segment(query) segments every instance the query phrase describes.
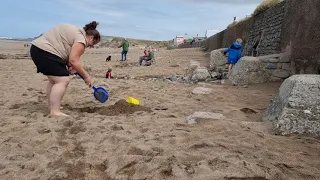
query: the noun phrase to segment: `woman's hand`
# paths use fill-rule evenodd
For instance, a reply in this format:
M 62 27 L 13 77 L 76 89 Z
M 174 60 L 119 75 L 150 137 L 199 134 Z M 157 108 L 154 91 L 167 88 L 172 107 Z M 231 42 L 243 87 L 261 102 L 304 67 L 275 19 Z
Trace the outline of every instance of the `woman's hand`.
M 73 75 L 77 72 L 70 66 L 68 69 L 68 71 L 70 75 Z
M 84 79 L 85 83 L 90 87 L 92 87 L 92 80 L 90 76 L 89 76 L 85 78 Z

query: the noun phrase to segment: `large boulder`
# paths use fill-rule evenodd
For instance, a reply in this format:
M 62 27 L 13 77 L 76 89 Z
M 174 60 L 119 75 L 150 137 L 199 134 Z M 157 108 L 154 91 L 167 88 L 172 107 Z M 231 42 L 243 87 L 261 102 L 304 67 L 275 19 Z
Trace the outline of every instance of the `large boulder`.
M 200 67 L 200 63 L 197 61 L 192 60 L 189 62 L 189 66 L 188 69 L 187 74 L 192 74 L 196 69 Z
M 233 68 L 230 74 L 229 78 L 232 82 L 233 84 L 238 85 L 244 85 L 254 83 L 261 83 L 270 81 L 272 73 L 272 70 L 268 69 L 266 64 L 262 61 L 255 57 L 252 57 L 246 56 L 241 58 L 238 62 Z
M 271 63 L 289 63 L 290 61 L 290 57 L 291 57 L 289 53 L 282 53 L 278 54 L 274 54 L 262 56 L 257 57 L 260 58 L 258 59 L 266 63 L 268 62 Z
M 288 134 L 292 133 L 305 134 L 310 134 L 320 136 L 320 75 L 293 75 L 284 81 L 281 86 L 278 93 L 275 98 L 271 101 L 269 106 L 264 114 L 263 121 L 268 121 L 273 123 L 274 131 L 278 134 Z
M 209 78 L 211 78 L 211 76 L 207 68 L 203 67 L 201 67 L 197 68 L 197 69 L 193 71 L 193 74 L 191 79 L 194 81 L 204 81 Z
M 211 51 L 210 62 L 210 66 L 214 68 L 216 71 L 219 68 L 224 68 L 224 67 L 227 63 L 227 58 L 223 53 L 226 48 L 220 48 L 222 49 L 218 49 Z
M 200 63 L 197 61 L 192 60 L 189 62 L 189 66 L 188 69 L 191 73 L 192 72 L 198 68 L 199 66 L 200 68 Z

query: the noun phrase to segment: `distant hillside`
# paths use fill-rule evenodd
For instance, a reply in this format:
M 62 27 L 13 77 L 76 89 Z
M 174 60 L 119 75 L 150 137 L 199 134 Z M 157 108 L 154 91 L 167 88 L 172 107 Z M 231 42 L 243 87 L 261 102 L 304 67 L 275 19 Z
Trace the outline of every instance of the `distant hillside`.
M 142 47 L 146 47 L 151 46 L 155 48 L 167 47 L 169 42 L 170 41 L 161 41 L 143 40 L 139 39 L 127 38 L 127 39 L 132 47 L 138 47 L 138 46 Z M 108 36 L 102 36 L 100 46 L 104 47 L 108 47 L 115 48 L 119 46 L 120 45 L 122 41 L 122 37 Z
M 130 42 L 130 46 L 133 47 L 137 47 L 137 46 L 141 47 L 145 47 L 152 46 L 155 48 L 167 47 L 169 42 L 170 41 L 160 41 L 144 40 L 138 39 L 128 38 L 126 39 Z M 121 37 L 111 36 L 101 36 L 101 41 L 99 44 L 100 47 L 109 47 L 114 48 L 118 47 L 121 43 L 122 42 L 122 38 Z M 0 37 L 0 39 L 8 40 L 23 41 L 31 42 L 33 40 L 41 36 L 42 34 L 39 35 L 39 36 L 31 38 L 16 38 L 4 37 Z
M 37 38 L 41 36 L 42 34 L 39 35 L 39 36 L 31 38 L 16 38 L 4 37 L 0 37 L 0 39 L 5 40 L 21 41 L 26 41 L 30 42 Z

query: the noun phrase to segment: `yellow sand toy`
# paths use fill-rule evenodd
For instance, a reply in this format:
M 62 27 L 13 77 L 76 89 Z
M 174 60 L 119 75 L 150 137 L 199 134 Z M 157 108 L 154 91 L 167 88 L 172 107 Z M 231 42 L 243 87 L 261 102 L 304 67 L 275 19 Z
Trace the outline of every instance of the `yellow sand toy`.
M 127 100 L 127 102 L 132 104 L 139 105 L 139 100 L 136 99 L 132 97 L 128 97 L 130 98 L 127 98 L 126 102 Z

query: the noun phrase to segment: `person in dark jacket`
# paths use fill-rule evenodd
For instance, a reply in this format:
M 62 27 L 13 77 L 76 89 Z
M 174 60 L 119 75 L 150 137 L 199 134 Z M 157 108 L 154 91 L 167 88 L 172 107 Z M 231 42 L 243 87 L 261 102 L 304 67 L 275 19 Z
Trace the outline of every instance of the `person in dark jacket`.
M 228 74 L 230 74 L 231 70 L 233 67 L 238 61 L 241 57 L 242 51 L 242 44 L 243 40 L 239 38 L 233 43 L 233 44 L 224 51 L 224 55 L 227 55 L 225 54 L 229 53 L 228 56 L 228 63 L 229 65 L 228 70 Z

